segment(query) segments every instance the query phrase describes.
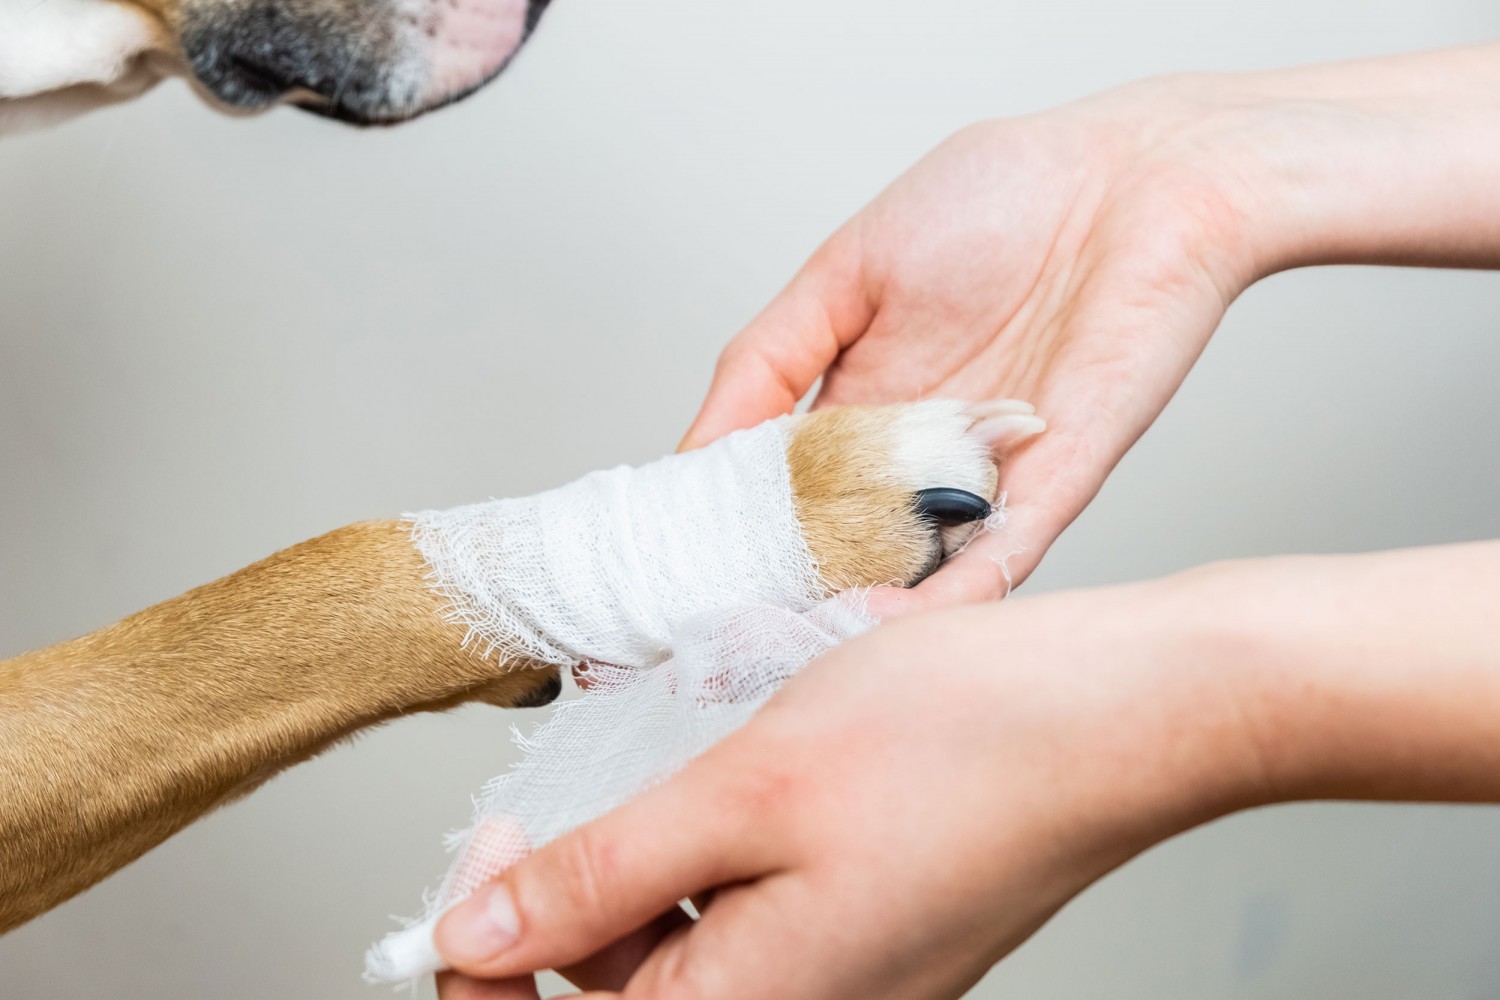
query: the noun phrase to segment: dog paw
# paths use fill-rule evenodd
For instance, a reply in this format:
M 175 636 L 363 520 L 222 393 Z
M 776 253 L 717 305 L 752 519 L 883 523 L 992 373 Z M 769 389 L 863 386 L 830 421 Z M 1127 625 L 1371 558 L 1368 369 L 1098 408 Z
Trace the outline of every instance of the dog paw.
M 788 447 L 788 460 L 798 519 L 828 591 L 884 584 L 912 585 L 931 573 L 947 557 L 963 546 L 990 514 L 998 489 L 997 458 L 1046 427 L 1029 404 L 1008 400 L 977 403 L 933 399 L 918 403 L 819 410 L 797 419 Z

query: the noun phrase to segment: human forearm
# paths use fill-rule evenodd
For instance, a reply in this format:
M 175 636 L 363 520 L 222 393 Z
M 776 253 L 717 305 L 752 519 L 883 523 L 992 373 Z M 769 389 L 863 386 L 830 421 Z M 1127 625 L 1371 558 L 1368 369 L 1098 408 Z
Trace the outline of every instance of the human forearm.
M 1249 746 L 1260 757 L 1267 799 L 1354 798 L 1359 799 L 1500 802 L 1500 541 L 1354 556 L 1281 558 L 1228 564 L 1182 575 L 1164 584 L 1178 592 L 1172 602 L 1198 638 L 1186 648 L 1197 648 L 1207 666 L 1227 673 L 1242 709 Z
M 973 665 L 965 682 L 975 730 L 984 719 L 999 760 L 1012 760 L 1018 743 L 1034 758 L 1030 769 L 1059 768 L 1045 779 L 1048 819 L 1083 852 L 1073 876 L 1085 882 L 1171 835 L 1244 808 L 1311 799 L 1500 802 L 1500 541 L 1359 555 L 1275 557 L 1213 564 L 1154 581 L 1022 598 L 925 615 L 886 626 L 885 650 L 917 663 L 924 647 Z
M 1163 126 L 1187 130 L 1191 147 L 1204 152 L 1244 220 L 1243 242 L 1251 254 L 1249 280 L 1287 268 L 1316 264 L 1357 263 L 1471 267 L 1500 267 L 1500 43 L 1262 73 L 1195 75 L 1145 83 L 1162 90 Z
M 1267 81 L 1286 107 L 1297 110 L 1305 133 L 1320 133 L 1322 139 L 1300 143 L 1294 131 L 1289 142 L 1268 146 L 1269 160 L 1285 181 L 1288 240 L 1283 247 L 1283 264 L 1345 262 L 1477 267 L 1500 267 L 1500 43 L 1483 46 L 1314 68 Z

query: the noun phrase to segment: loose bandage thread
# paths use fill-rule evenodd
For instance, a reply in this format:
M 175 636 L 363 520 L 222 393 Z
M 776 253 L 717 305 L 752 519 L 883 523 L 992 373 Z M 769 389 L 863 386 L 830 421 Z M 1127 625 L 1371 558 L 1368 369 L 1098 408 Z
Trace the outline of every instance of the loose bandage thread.
M 450 618 L 467 626 L 467 642 L 489 655 L 559 665 L 589 664 L 589 690 L 565 703 L 529 738 L 516 735 L 525 759 L 486 785 L 476 803 L 473 825 L 449 839 L 457 858 L 416 922 L 379 942 L 367 955 L 367 978 L 399 982 L 443 967 L 431 941 L 436 919 L 449 907 L 532 851 L 605 813 L 666 778 L 741 725 L 790 677 L 818 655 L 872 624 L 858 597 L 828 599 L 798 522 L 786 454 L 791 423 L 783 419 L 731 435 L 713 446 L 646 465 L 600 472 L 535 497 L 491 502 L 413 516 L 413 538 L 432 570 L 433 585 L 448 599 Z

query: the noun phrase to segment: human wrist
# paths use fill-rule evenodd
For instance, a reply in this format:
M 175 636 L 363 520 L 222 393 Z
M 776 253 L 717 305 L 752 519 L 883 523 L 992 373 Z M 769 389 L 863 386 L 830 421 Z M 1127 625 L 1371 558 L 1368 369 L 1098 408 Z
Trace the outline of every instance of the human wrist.
M 1094 773 L 1084 785 L 1076 810 L 1080 824 L 1096 824 L 1108 849 L 1121 851 L 1118 861 L 1161 840 L 1234 811 L 1263 803 L 1267 795 L 1255 734 L 1246 729 L 1238 687 L 1215 660 L 1221 626 L 1214 605 L 1188 581 L 1173 578 L 1011 600 L 992 606 L 988 642 L 1008 658 L 1040 646 L 1050 651 L 1043 665 L 1052 669 L 1047 676 L 1026 675 L 1021 682 L 1050 688 L 1063 737 Z M 996 701 L 1014 698 L 1014 680 L 1002 678 Z
M 1236 611 L 1226 599 L 1233 587 L 1231 567 L 1212 566 L 1200 573 L 1174 575 L 1115 588 L 1121 614 L 1140 647 L 1148 652 L 1153 693 L 1161 710 L 1155 736 L 1162 743 L 1162 803 L 1177 819 L 1180 831 L 1239 810 L 1264 804 L 1276 794 L 1268 782 L 1261 738 L 1244 712 L 1245 685 L 1240 675 L 1226 669 L 1226 634 Z
M 1295 267 L 1338 263 L 1437 266 L 1500 266 L 1500 194 L 1491 180 L 1500 169 L 1500 46 L 1489 46 L 1259 73 L 1201 74 L 1175 79 L 1193 110 L 1184 148 L 1201 150 L 1223 176 L 1242 225 L 1241 239 L 1252 255 L 1250 280 Z
M 1262 802 L 1331 799 L 1500 802 L 1500 746 L 1493 738 L 1495 718 L 1500 717 L 1500 646 L 1491 624 L 1500 581 L 1500 543 L 1492 542 L 1351 556 L 1294 556 L 1220 564 L 1180 574 L 1176 585 L 1196 591 L 1211 610 L 1205 647 L 1235 692 L 1250 744 L 1258 751 L 1263 777 Z
M 1164 594 L 1162 608 L 1180 620 L 1180 630 L 1193 658 L 1218 680 L 1224 697 L 1224 718 L 1231 719 L 1240 782 L 1230 793 L 1225 812 L 1267 804 L 1327 797 L 1347 797 L 1363 768 L 1355 706 L 1372 695 L 1361 675 L 1360 640 L 1337 615 L 1342 608 L 1360 601 L 1350 568 L 1356 557 L 1281 556 L 1218 562 L 1186 570 L 1156 582 Z

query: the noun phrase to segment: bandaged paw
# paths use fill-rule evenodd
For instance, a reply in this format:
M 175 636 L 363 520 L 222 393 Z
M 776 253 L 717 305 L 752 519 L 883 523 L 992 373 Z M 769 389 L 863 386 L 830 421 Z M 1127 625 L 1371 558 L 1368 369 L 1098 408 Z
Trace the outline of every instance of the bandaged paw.
M 833 410 L 770 422 L 702 449 L 634 469 L 613 469 L 531 498 L 496 501 L 413 517 L 414 537 L 455 620 L 467 626 L 468 642 L 513 667 L 588 664 L 589 690 L 564 704 L 530 738 L 521 739 L 523 762 L 491 782 L 477 801 L 473 827 L 451 838 L 457 860 L 428 902 L 426 915 L 370 950 L 366 973 L 373 979 L 398 981 L 441 968 L 431 934 L 440 913 L 530 852 L 662 781 L 742 724 L 791 676 L 824 651 L 871 625 L 858 594 L 832 594 L 883 583 L 913 584 L 964 543 L 988 513 L 997 488 L 996 453 L 1043 429 L 1026 404 L 932 401 L 911 405 Z

